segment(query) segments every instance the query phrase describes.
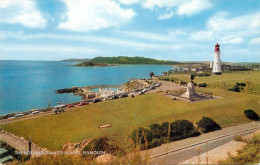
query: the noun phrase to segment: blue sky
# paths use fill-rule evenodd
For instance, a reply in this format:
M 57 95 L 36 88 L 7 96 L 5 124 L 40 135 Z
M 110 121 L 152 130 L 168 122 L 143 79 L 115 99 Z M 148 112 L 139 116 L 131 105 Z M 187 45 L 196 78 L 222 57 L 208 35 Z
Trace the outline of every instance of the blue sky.
M 140 56 L 166 60 L 185 61 L 213 61 L 214 45 L 218 42 L 220 45 L 222 61 L 237 62 L 260 62 L 260 0 L 95 0 L 0 0 L 0 60 L 59 60 L 73 58 L 92 58 L 98 56 Z

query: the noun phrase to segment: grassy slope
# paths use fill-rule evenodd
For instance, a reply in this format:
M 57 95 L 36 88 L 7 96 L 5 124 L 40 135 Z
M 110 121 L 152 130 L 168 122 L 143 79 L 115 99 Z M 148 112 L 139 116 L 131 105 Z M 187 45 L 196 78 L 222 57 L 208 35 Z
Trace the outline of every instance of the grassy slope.
M 194 83 L 195 81 L 197 84 L 202 83 L 207 83 L 208 87 L 211 88 L 217 88 L 226 90 L 229 88 L 230 88 L 237 84 L 235 83 L 240 83 L 244 82 L 245 83 L 249 82 L 250 84 L 244 87 L 243 93 L 253 94 L 257 94 L 260 95 L 260 72 L 258 71 L 249 71 L 251 72 L 243 71 L 238 71 L 234 72 L 225 72 L 221 75 L 216 75 L 200 77 L 195 77 Z M 171 75 L 168 77 L 174 77 L 181 80 L 185 81 L 189 81 L 189 74 L 181 74 L 183 73 L 179 74 Z M 250 80 L 249 78 L 250 75 Z
M 159 123 L 165 121 L 172 121 L 178 119 L 187 119 L 194 122 L 198 121 L 203 116 L 209 116 L 216 120 L 222 127 L 238 123 L 246 122 L 248 120 L 244 117 L 243 110 L 250 108 L 254 110 L 259 114 L 260 113 L 259 102 L 259 96 L 225 91 L 216 89 L 198 89 L 201 90 L 213 91 L 214 95 L 221 96 L 224 98 L 193 103 L 189 103 L 178 101 L 174 101 L 158 93 L 144 95 L 133 98 L 127 98 L 83 106 L 62 114 L 41 117 L 34 119 L 17 122 L 2 126 L 3 129 L 9 131 L 26 138 L 31 137 L 33 142 L 52 150 L 61 149 L 66 142 L 78 142 L 84 139 L 104 135 L 112 136 L 115 141 L 119 141 L 125 148 L 129 143 L 127 137 L 133 129 L 139 126 L 146 126 L 153 123 Z M 103 130 L 98 128 L 99 125 L 107 124 L 112 123 L 112 127 Z M 138 126 L 135 119 L 134 114 L 138 120 Z
M 131 57 L 123 56 L 120 56 L 116 57 L 96 57 L 90 60 L 95 63 L 119 64 L 167 64 L 165 65 L 179 64 L 179 62 L 173 61 L 156 60 L 156 59 L 141 57 Z

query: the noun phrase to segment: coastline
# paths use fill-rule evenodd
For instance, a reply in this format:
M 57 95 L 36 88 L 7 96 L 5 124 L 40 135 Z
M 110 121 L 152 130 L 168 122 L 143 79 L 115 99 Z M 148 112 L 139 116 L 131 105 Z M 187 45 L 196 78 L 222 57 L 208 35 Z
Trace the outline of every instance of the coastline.
M 49 77 L 48 85 L 56 87 L 50 90 L 45 89 L 41 93 L 46 94 L 44 95 L 39 95 L 33 92 L 36 90 L 35 86 L 31 87 L 31 85 L 19 86 L 18 82 L 17 88 L 15 88 L 16 93 L 27 92 L 22 99 L 26 101 L 31 97 L 33 93 L 40 97 L 35 97 L 27 104 L 23 103 L 19 100 L 12 105 L 12 109 L 7 107 L 11 107 L 6 100 L 2 100 L 2 103 L 7 102 L 6 106 L 1 110 L 3 110 L 0 116 L 3 116 L 13 114 L 30 112 L 35 106 L 38 110 L 47 109 L 48 107 L 48 97 L 46 100 L 45 96 L 48 96 L 50 99 L 51 106 L 55 106 L 59 100 L 61 102 L 72 103 L 81 101 L 81 97 L 77 96 L 73 96 L 73 94 L 66 94 L 58 96 L 54 91 L 60 87 L 71 87 L 75 84 L 81 87 L 86 87 L 83 85 L 100 84 L 116 84 L 118 81 L 118 84 L 123 84 L 131 79 L 140 78 L 148 78 L 148 72 L 154 71 L 156 75 L 163 75 L 164 71 L 172 69 L 172 65 L 164 65 L 144 64 L 140 65 L 132 64 L 120 64 L 117 69 L 112 69 L 115 67 L 107 67 L 108 71 L 104 68 L 102 69 L 96 68 L 97 71 L 87 70 L 83 69 L 66 69 L 65 66 L 67 62 L 59 62 L 55 61 L 50 63 L 43 61 L 37 62 L 39 61 L 28 63 L 23 61 L 20 63 L 24 65 L 19 65 L 20 61 L 12 62 L 12 66 L 11 70 L 23 70 L 25 65 L 29 74 L 29 69 L 31 70 L 37 71 L 37 74 L 42 75 L 42 70 L 37 68 L 43 68 L 49 72 L 44 72 L 43 76 L 44 75 Z M 29 81 L 29 79 L 33 77 L 32 81 L 37 81 L 40 86 L 47 85 L 45 81 L 40 81 L 42 77 L 35 78 L 34 73 L 26 75 L 20 74 L 18 75 L 23 77 L 25 82 L 27 83 L 27 77 Z M 7 65 L 6 66 L 7 69 L 10 64 L 5 62 L 3 66 Z M 73 78 L 72 83 L 65 83 L 72 78 Z M 37 87 L 37 91 L 41 91 L 44 89 Z M 90 88 L 98 88 L 102 86 L 94 86 Z M 90 76 L 96 76 L 92 81 Z M 124 76 L 120 77 L 115 76 L 120 76 L 121 71 Z M 113 87 L 105 85 L 102 87 Z M 8 87 L 8 83 L 5 89 L 7 90 L 9 86 Z M 40 100 L 45 100 L 43 104 L 42 101 L 37 101 Z M 111 72 L 112 76 L 108 76 Z M 105 80 L 109 78 L 113 80 Z M 10 96 L 15 99 L 17 97 Z M 70 73 L 67 75 L 63 73 Z M 135 73 L 136 70 L 139 73 Z M 12 80 L 16 82 L 18 80 Z M 62 81 L 60 80 L 64 80 L 64 84 Z M 63 85 L 60 85 L 61 81 Z M 30 91 L 26 90 L 30 88 Z M 78 98 L 76 99 L 70 99 L 72 98 Z M 18 97 L 19 95 L 14 95 Z M 119 87 L 119 85 L 115 87 Z M 59 97 L 53 96 L 55 95 Z M 25 106 L 21 105 L 25 104 Z M 12 67 L 17 66 L 19 67 Z

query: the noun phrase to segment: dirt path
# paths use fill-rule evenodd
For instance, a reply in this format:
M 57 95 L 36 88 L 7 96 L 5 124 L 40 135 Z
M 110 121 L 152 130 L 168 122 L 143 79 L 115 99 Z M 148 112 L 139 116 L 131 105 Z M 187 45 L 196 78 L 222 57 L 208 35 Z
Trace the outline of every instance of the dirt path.
M 24 138 L 20 137 L 17 136 L 13 134 L 8 132 L 0 131 L 0 141 L 4 141 L 5 142 L 9 145 L 13 147 L 17 150 L 23 152 L 27 152 L 28 150 L 28 140 L 27 142 Z M 32 155 L 34 155 L 38 152 L 47 151 L 47 149 L 42 148 L 37 145 L 33 143 L 32 143 L 31 147 Z

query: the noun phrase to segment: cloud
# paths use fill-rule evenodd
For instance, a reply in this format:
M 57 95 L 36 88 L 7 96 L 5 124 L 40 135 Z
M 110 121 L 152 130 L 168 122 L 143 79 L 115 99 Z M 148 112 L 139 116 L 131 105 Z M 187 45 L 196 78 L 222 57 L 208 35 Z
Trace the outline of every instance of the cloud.
M 181 15 L 185 15 L 190 16 L 194 14 L 200 13 L 201 11 L 209 9 L 213 6 L 208 0 L 192 0 L 192 1 L 184 3 L 179 6 L 177 10 L 177 14 Z
M 254 13 L 243 15 L 234 16 L 232 17 L 230 13 L 223 11 L 225 12 L 219 12 L 212 16 L 206 23 L 206 28 L 205 30 L 192 32 L 190 35 L 190 39 L 200 41 L 211 41 L 215 40 L 217 42 L 231 44 L 239 44 L 250 38 L 254 38 L 255 36 L 260 34 L 260 26 L 258 18 L 260 19 L 260 13 Z
M 140 2 L 140 0 L 119 0 L 120 3 L 128 5 L 132 5 L 132 4 Z
M 169 19 L 173 16 L 174 12 L 170 10 L 171 11 L 167 11 L 167 13 L 159 15 L 158 19 L 161 20 Z
M 243 42 L 243 39 L 241 38 L 235 38 L 228 40 L 220 41 L 220 43 L 224 43 L 235 44 L 239 44 Z
M 91 0 L 61 0 L 66 4 L 67 10 L 67 14 L 66 12 L 67 20 L 64 22 L 60 23 L 58 27 L 61 29 L 64 29 L 76 31 L 85 31 L 96 30 L 104 28 L 120 26 L 120 25 L 128 22 L 137 14 L 131 9 L 127 9 L 121 8 L 119 4 L 114 1 L 110 0 L 99 0 L 95 1 Z
M 94 54 L 100 52 L 97 50 L 92 48 L 80 47 L 75 46 L 59 45 L 48 45 L 42 44 L 44 45 L 34 44 L 1 44 L 1 46 L 0 47 L 2 51 L 6 51 L 10 52 L 14 51 L 15 52 L 19 51 L 20 52 L 43 52 L 58 53 L 62 52 L 63 53 L 79 53 Z
M 246 29 L 255 29 L 260 28 L 260 23 L 259 18 L 260 20 L 260 13 L 256 13 L 239 16 L 234 17 L 230 17 L 231 14 L 227 12 L 220 12 L 216 14 L 207 21 L 207 27 L 209 30 L 216 31 L 222 31 L 226 30 L 226 31 Z
M 169 8 L 176 9 L 178 15 L 183 15 L 190 16 L 194 14 L 198 14 L 200 12 L 204 10 L 210 9 L 213 5 L 208 1 L 210 0 L 143 0 L 142 3 L 143 7 L 148 9 L 152 10 L 156 7 L 161 8 Z
M 91 43 L 104 44 L 113 46 L 131 48 L 135 50 L 169 50 L 176 50 L 180 49 L 184 46 L 183 45 L 170 42 L 170 41 L 174 40 L 170 37 L 166 35 L 162 35 L 153 33 L 139 32 L 121 32 L 121 34 L 127 34 L 128 36 L 132 36 L 146 39 L 146 41 L 144 42 L 131 39 L 114 38 L 108 37 L 103 37 L 88 35 L 70 35 L 48 34 L 35 34 L 31 35 L 20 33 L 12 33 L 6 32 L 4 33 L 8 35 L 3 36 L 2 40 L 10 38 L 13 38 L 21 40 L 30 40 L 45 39 L 56 40 L 65 41 L 63 40 L 72 41 L 76 41 L 78 44 L 79 42 L 86 43 Z M 61 47 L 56 46 L 53 47 L 56 48 L 57 51 L 62 50 L 62 51 L 66 50 L 66 46 L 64 46 L 65 50 Z M 35 47 L 37 48 L 32 48 L 32 50 L 39 49 L 40 52 L 40 47 Z M 160 42 L 150 42 L 150 40 L 160 41 Z M 168 35 L 179 35 L 173 33 Z M 166 43 L 161 43 L 161 40 L 162 41 L 166 41 Z M 50 52 L 50 49 L 46 49 L 49 50 Z M 27 51 L 26 47 L 25 48 Z M 69 48 L 68 51 L 70 50 Z
M 196 31 L 198 32 L 191 33 L 190 38 L 190 39 L 200 41 L 210 41 L 214 39 L 214 35 L 213 32 L 209 31 Z
M 11 24 L 18 23 L 23 25 L 24 26 L 32 28 L 43 28 L 46 26 L 46 22 L 47 22 L 40 12 L 40 11 L 37 10 L 35 0 L 4 0 L 0 1 L 0 13 L 1 11 L 0 19 L 0 23 L 7 23 Z
M 255 38 L 251 39 L 249 43 L 252 44 L 260 44 L 260 38 Z
M 169 8 L 177 6 L 183 3 L 184 2 L 191 1 L 189 0 L 146 0 L 142 1 L 142 6 L 145 8 L 152 10 L 156 7 L 163 8 L 165 7 Z

